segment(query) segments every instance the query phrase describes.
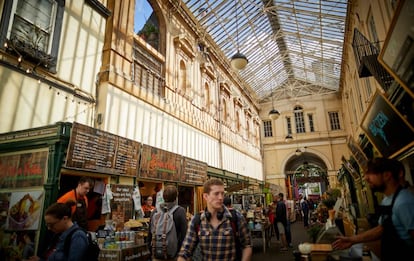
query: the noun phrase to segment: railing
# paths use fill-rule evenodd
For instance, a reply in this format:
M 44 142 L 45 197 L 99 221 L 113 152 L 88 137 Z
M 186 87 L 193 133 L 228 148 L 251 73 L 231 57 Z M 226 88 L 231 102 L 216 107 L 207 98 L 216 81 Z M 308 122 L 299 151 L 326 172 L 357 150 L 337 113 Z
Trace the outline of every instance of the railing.
M 358 68 L 359 75 L 361 78 L 364 77 L 374 76 L 375 78 L 383 88 L 387 92 L 395 80 L 385 69 L 378 61 L 379 49 L 373 44 L 360 32 L 356 29 L 354 29 L 353 43 L 352 44 L 356 61 Z

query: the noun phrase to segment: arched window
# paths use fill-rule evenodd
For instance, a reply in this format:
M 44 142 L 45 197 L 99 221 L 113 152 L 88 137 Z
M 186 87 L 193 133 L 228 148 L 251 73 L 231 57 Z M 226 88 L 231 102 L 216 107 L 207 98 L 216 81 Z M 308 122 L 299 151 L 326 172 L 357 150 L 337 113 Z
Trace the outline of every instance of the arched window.
M 238 110 L 236 113 L 236 128 L 237 132 L 239 132 L 240 134 L 241 128 L 240 115 Z
M 208 112 L 210 109 L 210 102 L 211 104 L 210 97 L 210 88 L 208 83 L 206 81 L 204 89 L 204 95 L 205 107 Z
M 305 133 L 305 124 L 303 112 L 303 108 L 300 106 L 295 106 L 294 109 L 294 113 L 296 129 L 296 133 Z
M 246 136 L 249 141 L 250 138 L 250 126 L 248 118 L 246 121 Z
M 228 111 L 226 101 L 223 97 L 222 102 L 222 120 L 225 122 L 227 122 L 228 116 Z
M 134 26 L 134 32 L 154 48 L 154 49 L 159 50 L 159 42 L 160 38 L 159 29 L 159 22 L 158 18 L 156 14 L 151 6 L 148 1 L 136 0 L 135 3 Z
M 187 90 L 186 91 L 187 83 L 187 79 L 186 75 L 187 75 L 186 69 L 186 65 L 185 65 L 184 61 L 181 60 L 180 62 L 179 79 L 179 87 L 181 91 L 185 94 Z

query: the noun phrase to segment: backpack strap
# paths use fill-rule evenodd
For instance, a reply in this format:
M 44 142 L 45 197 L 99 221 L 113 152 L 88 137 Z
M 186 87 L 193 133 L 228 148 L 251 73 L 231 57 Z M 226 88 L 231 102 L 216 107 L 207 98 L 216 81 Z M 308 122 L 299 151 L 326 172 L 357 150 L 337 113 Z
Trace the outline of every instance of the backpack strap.
M 179 206 L 175 205 L 167 211 L 164 211 L 164 215 L 162 231 L 163 232 L 162 237 L 162 246 L 165 260 L 166 259 L 168 259 L 167 252 L 167 241 L 166 243 L 167 235 L 167 219 L 171 218 L 170 217 L 170 213 L 172 216 L 176 210 L 177 210 Z M 154 212 L 155 218 L 154 217 L 154 222 L 155 232 L 162 214 L 161 212 Z M 152 243 L 153 253 L 155 253 L 156 242 L 156 234 L 152 234 Z
M 152 223 L 151 226 L 154 226 L 154 231 L 152 235 L 152 253 L 155 253 L 156 243 L 156 229 L 158 225 L 161 215 L 161 213 L 157 212 L 157 210 L 156 209 L 152 215 L 152 216 L 154 219 L 153 225 Z
M 69 232 L 69 233 L 66 237 L 64 243 L 64 252 L 67 257 L 69 254 L 70 247 L 72 238 L 72 236 L 76 231 L 81 230 L 83 229 L 79 227 L 76 228 Z

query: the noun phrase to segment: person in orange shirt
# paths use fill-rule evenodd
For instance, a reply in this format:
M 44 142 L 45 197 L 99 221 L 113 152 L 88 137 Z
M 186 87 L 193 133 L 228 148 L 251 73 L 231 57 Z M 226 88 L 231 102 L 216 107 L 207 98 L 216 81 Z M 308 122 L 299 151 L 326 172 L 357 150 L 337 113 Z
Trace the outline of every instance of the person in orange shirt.
M 142 210 L 144 213 L 144 217 L 150 217 L 151 213 L 155 208 L 152 204 L 153 204 L 153 199 L 150 195 L 146 200 L 146 204 L 142 206 Z
M 87 194 L 93 186 L 94 183 L 92 179 L 88 177 L 81 177 L 76 188 L 69 191 L 60 197 L 57 201 L 59 203 L 65 203 L 69 201 L 74 201 L 76 204 L 72 208 L 72 221 L 75 221 L 78 225 L 86 230 L 88 230 L 87 214 L 88 202 Z

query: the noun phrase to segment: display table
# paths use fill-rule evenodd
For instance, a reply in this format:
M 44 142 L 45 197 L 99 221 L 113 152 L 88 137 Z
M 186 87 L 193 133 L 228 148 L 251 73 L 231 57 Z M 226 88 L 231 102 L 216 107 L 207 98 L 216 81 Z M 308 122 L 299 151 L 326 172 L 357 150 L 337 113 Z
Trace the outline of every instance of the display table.
M 266 248 L 270 247 L 271 228 L 271 224 L 269 223 L 263 223 L 261 229 L 249 229 L 251 233 L 252 239 L 252 240 L 256 239 L 260 239 L 262 240 L 263 248 L 263 253 L 267 252 L 266 251 Z M 253 241 L 252 244 L 254 245 Z
M 99 261 L 125 261 L 130 260 L 143 261 L 147 261 L 150 257 L 150 253 L 147 247 L 148 246 L 144 244 L 142 245 L 138 245 L 133 247 L 129 247 L 121 249 L 101 249 L 99 256 Z

